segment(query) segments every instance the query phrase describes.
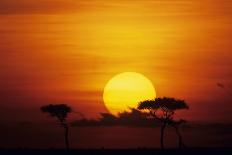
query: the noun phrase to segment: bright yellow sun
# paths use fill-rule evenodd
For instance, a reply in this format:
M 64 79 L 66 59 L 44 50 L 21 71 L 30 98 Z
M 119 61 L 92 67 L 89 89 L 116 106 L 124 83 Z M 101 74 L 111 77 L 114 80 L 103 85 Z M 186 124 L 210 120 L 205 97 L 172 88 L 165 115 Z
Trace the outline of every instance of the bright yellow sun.
M 112 114 L 117 115 L 119 112 L 126 111 L 130 108 L 136 108 L 138 104 L 138 102 L 149 99 L 153 99 L 156 97 L 156 93 L 152 83 L 150 80 L 143 75 L 135 72 L 126 72 L 118 74 L 111 79 L 109 81 L 106 85 L 104 89 L 103 98 L 105 104 L 107 108 Z

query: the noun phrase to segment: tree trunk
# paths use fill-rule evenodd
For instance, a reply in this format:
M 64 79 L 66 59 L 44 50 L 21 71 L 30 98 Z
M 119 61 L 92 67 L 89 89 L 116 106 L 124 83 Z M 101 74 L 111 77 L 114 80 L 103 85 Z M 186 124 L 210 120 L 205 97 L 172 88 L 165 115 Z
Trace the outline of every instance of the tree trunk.
M 161 126 L 161 135 L 160 139 L 161 149 L 164 149 L 164 131 L 166 126 L 166 122 L 162 124 L 164 125 Z
M 182 148 L 183 144 L 182 141 L 182 137 L 179 131 L 179 128 L 178 127 L 174 127 L 176 131 L 176 133 L 178 137 L 179 148 Z
M 64 126 L 65 130 L 65 144 L 67 151 L 69 148 L 69 144 L 68 135 L 69 129 L 67 124 Z

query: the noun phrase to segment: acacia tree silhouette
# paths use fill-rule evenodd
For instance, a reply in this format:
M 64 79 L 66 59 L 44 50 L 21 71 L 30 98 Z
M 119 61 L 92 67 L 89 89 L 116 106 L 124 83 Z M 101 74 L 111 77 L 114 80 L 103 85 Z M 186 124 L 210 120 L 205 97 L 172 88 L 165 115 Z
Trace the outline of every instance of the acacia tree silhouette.
M 73 112 L 72 111 L 71 107 L 67 106 L 69 105 L 63 104 L 58 104 L 54 105 L 52 104 L 48 104 L 50 105 L 43 106 L 41 107 L 41 111 L 45 113 L 47 113 L 52 117 L 56 117 L 58 120 L 60 124 L 65 130 L 65 143 L 66 149 L 69 149 L 69 142 L 68 137 L 69 127 L 66 119 L 69 113 Z
M 183 147 L 184 145 L 182 141 L 182 137 L 180 133 L 179 128 L 180 124 L 184 123 L 186 121 L 182 120 L 183 119 L 177 121 L 173 119 L 173 117 L 175 113 L 176 110 L 186 109 L 190 109 L 189 108 L 187 104 L 184 100 L 181 100 L 173 98 L 168 97 L 165 97 L 161 98 L 156 98 L 153 100 L 146 100 L 139 103 L 138 108 L 138 109 L 142 110 L 145 109 L 149 110 L 149 116 L 154 118 L 158 120 L 162 123 L 161 128 L 161 133 L 160 140 L 161 148 L 164 149 L 164 132 L 167 125 L 169 125 L 174 128 L 175 128 L 176 134 L 178 135 L 179 143 L 179 148 Z

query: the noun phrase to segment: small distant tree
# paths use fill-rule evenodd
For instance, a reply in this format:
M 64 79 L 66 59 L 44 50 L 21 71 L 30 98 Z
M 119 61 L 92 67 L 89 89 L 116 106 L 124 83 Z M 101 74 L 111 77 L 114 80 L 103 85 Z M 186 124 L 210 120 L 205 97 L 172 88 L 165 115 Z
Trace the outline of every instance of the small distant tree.
M 176 121 L 174 120 L 172 120 L 169 125 L 174 128 L 176 133 L 178 137 L 178 144 L 179 148 L 182 148 L 187 146 L 183 143 L 182 136 L 179 130 L 180 125 L 181 125 L 186 122 L 185 120 L 181 119 Z
M 146 100 L 139 103 L 138 108 L 138 109 L 142 110 L 146 110 L 145 109 L 149 111 L 150 116 L 158 120 L 162 123 L 161 128 L 161 133 L 160 140 L 161 148 L 164 149 L 164 134 L 165 128 L 169 125 L 175 128 L 177 130 L 175 130 L 178 136 L 179 142 L 179 147 L 180 149 L 183 145 L 181 134 L 180 135 L 179 128 L 180 124 L 184 123 L 186 121 L 180 120 L 176 121 L 173 117 L 175 113 L 176 110 L 186 109 L 190 109 L 189 108 L 187 104 L 184 100 L 181 100 L 173 98 L 168 97 L 164 97 L 162 98 L 156 98 L 153 100 Z
M 69 142 L 68 137 L 69 127 L 66 119 L 69 113 L 73 112 L 72 111 L 71 107 L 67 106 L 69 105 L 63 104 L 51 104 L 43 106 L 42 105 L 41 110 L 42 112 L 47 113 L 52 117 L 53 117 L 57 118 L 60 124 L 65 130 L 65 143 L 66 149 L 69 149 Z

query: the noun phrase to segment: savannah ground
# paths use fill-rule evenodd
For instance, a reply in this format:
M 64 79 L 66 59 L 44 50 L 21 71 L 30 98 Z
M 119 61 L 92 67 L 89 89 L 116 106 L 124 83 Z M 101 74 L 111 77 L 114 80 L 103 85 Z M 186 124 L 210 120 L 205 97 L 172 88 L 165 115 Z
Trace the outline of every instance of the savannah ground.
M 70 140 L 70 147 L 74 149 L 103 149 L 101 148 L 110 149 L 127 149 L 148 148 L 152 148 L 159 149 L 160 145 L 160 128 L 158 127 L 151 128 L 137 127 L 122 127 L 118 126 L 110 127 L 101 127 L 71 127 L 69 136 Z M 1 140 L 0 143 L 1 148 L 12 149 L 22 148 L 33 149 L 47 149 L 52 148 L 57 149 L 64 148 L 63 129 L 58 126 L 55 121 L 52 123 L 44 123 L 38 124 L 34 123 L 22 124 L 18 124 L 12 123 L 11 125 L 7 125 L 1 124 L 0 133 Z M 232 136 L 231 132 L 232 126 L 231 124 L 213 124 L 189 123 L 189 126 L 183 126 L 181 130 L 185 144 L 187 145 L 188 149 L 195 148 L 219 148 L 232 147 Z M 176 148 L 178 143 L 177 142 L 177 138 L 174 132 L 169 127 L 166 132 L 165 139 L 165 144 L 167 148 Z

